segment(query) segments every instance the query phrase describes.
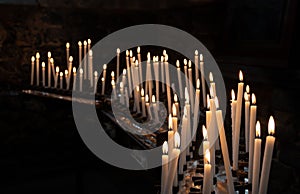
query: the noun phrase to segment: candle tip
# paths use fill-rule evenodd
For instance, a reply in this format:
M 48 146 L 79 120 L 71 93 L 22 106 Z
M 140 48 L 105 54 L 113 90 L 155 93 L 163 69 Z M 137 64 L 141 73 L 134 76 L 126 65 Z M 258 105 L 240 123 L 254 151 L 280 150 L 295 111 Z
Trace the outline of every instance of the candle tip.
M 174 146 L 175 148 L 179 148 L 180 146 L 180 136 L 178 132 L 176 130 L 174 137 Z
M 168 145 L 167 141 L 164 141 L 162 148 L 163 155 L 164 154 L 168 154 Z
M 270 135 L 274 135 L 275 129 L 275 122 L 273 116 L 270 116 L 268 124 L 268 132 Z
M 257 121 L 256 124 L 256 137 L 260 137 L 261 130 L 261 126 L 259 121 Z

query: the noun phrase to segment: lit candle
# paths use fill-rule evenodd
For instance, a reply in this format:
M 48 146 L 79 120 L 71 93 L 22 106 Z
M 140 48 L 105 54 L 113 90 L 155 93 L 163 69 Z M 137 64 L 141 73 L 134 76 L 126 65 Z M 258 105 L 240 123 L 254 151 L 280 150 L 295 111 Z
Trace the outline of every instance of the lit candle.
M 203 143 L 203 148 L 202 152 L 203 150 L 202 156 L 203 154 L 203 160 L 204 162 L 202 163 L 206 164 L 208 162 L 206 156 L 205 158 L 205 154 L 206 150 L 209 150 L 210 146 L 210 144 L 208 140 L 207 131 L 206 127 L 203 125 L 202 128 L 203 140 L 202 145 Z
M 55 74 L 56 72 L 54 66 L 54 59 L 52 58 L 51 57 L 50 61 L 52 72 L 53 77 L 55 78 Z
M 236 111 L 235 128 L 235 157 L 233 163 L 233 170 L 238 170 L 238 162 L 239 144 L 240 134 L 241 116 L 242 105 L 243 95 L 243 91 L 244 83 L 242 82 L 243 80 L 243 75 L 241 71 L 239 73 L 239 78 L 240 82 L 238 84 L 237 101 Z
M 141 113 L 140 106 L 140 89 L 138 85 L 136 87 L 135 95 L 136 93 L 135 97 L 136 95 L 136 103 L 137 113 L 140 114 Z M 157 110 L 156 103 L 154 103 L 156 108 L 155 107 L 156 111 L 157 113 L 158 111 Z M 158 115 L 158 113 L 156 114 Z M 157 117 L 158 120 L 158 116 Z
M 41 66 L 42 64 L 42 84 L 44 88 L 45 86 L 45 62 L 42 62 Z
M 131 70 L 129 62 L 129 52 L 130 51 L 126 50 L 126 62 L 127 68 L 128 80 L 128 84 L 130 97 L 132 97 L 131 90 L 132 92 L 132 88 L 131 75 Z
M 195 55 L 194 59 L 195 67 L 195 82 L 196 80 L 196 83 L 199 78 L 199 61 L 198 50 L 195 50 Z
M 82 92 L 82 88 L 83 74 L 83 68 L 80 68 L 79 73 L 79 91 Z
M 116 77 L 118 81 L 119 75 L 120 71 L 119 73 L 120 63 L 120 50 L 118 47 L 116 51 L 117 57 L 117 62 L 116 73 Z
M 190 109 L 189 98 L 189 94 L 186 86 L 185 89 L 185 106 L 186 110 L 187 124 L 186 129 L 187 127 L 186 140 L 186 141 L 189 145 L 190 147 L 191 137 L 191 114 Z M 190 156 L 191 153 L 188 151 L 186 153 L 187 156 Z M 189 146 L 188 149 L 189 150 Z
M 73 64 L 73 57 L 71 56 L 70 55 L 69 60 L 68 72 L 70 72 L 70 74 L 68 76 L 66 81 L 68 82 L 67 91 L 69 89 L 69 85 L 71 76 L 71 73 L 73 66 L 72 62 Z
M 153 109 L 155 120 L 155 121 L 159 121 L 159 119 L 157 107 L 155 95 L 152 95 L 152 103 Z
M 89 73 L 90 87 L 93 87 L 93 51 L 91 49 L 88 51 L 89 59 L 89 64 L 88 62 L 89 68 Z
M 101 78 L 102 84 L 101 96 L 102 95 L 104 95 L 105 85 L 105 78 L 103 77 Z
M 211 115 L 209 123 L 207 126 L 208 126 L 208 139 L 211 145 L 210 150 L 210 161 L 212 168 L 212 174 L 214 177 L 215 173 L 215 143 L 218 137 L 218 128 L 216 114 L 216 108 L 214 99 L 210 99 L 210 107 Z
M 30 81 L 31 85 L 33 85 L 34 81 L 34 70 L 35 58 L 33 55 L 31 58 L 31 83 Z
M 63 72 L 60 72 L 60 89 L 63 89 Z
M 96 71 L 94 71 L 94 94 L 98 93 L 97 92 L 97 88 L 98 76 L 98 72 Z
M 169 173 L 168 164 L 169 159 L 168 156 L 168 144 L 166 140 L 163 144 L 162 149 L 163 154 L 162 155 L 162 168 L 161 173 L 162 171 L 161 176 L 161 193 L 164 194 L 162 193 L 167 193 L 166 190 L 166 185 L 168 178 Z
M 203 99 L 203 103 L 204 107 L 207 107 L 206 100 L 207 102 L 206 97 L 206 89 L 205 85 L 206 87 L 205 82 L 206 84 L 205 79 L 204 64 L 203 56 L 204 55 L 200 54 L 200 67 L 201 79 L 202 89 Z
M 249 126 L 250 106 L 249 96 L 247 92 L 245 92 L 244 95 L 245 105 L 244 109 L 245 113 L 245 151 L 248 152 L 249 152 Z
M 161 72 L 162 86 L 162 91 L 164 94 L 165 90 L 165 77 L 164 62 L 164 56 L 161 56 Z
M 188 87 L 188 77 L 187 64 L 187 59 L 184 59 L 183 64 L 184 62 L 184 68 L 185 82 L 185 87 L 189 88 Z
M 124 87 L 126 84 L 126 69 L 123 69 L 122 76 L 122 80 Z
M 48 66 L 47 64 L 48 68 L 48 87 L 51 87 L 51 61 L 50 63 L 51 57 L 51 52 L 50 51 L 46 54 L 48 54 Z
M 227 143 L 225 131 L 224 127 L 222 111 L 217 109 L 216 114 L 218 127 L 219 131 L 221 147 L 223 159 L 226 175 L 227 181 L 226 179 L 227 187 L 227 192 L 230 194 L 235 194 L 234 184 L 233 181 L 230 162 L 229 156 Z
M 210 87 L 210 94 L 212 98 L 216 97 L 217 96 L 216 93 L 216 86 L 214 81 L 213 80 L 213 76 L 212 72 L 209 73 Z
M 173 103 L 172 108 L 172 117 L 173 115 L 172 120 L 172 124 L 174 132 L 178 131 L 178 122 L 177 113 L 177 109 L 175 103 Z
M 192 135 L 193 137 L 193 141 L 196 141 L 196 136 L 198 125 L 199 114 L 199 110 L 200 94 L 200 81 L 201 80 L 197 79 L 196 86 L 196 91 L 195 104 L 194 109 L 193 126 L 193 131 Z
M 177 114 L 177 118 L 180 119 L 180 115 L 179 106 L 177 94 L 174 94 L 174 103 L 176 107 Z
M 188 83 L 189 93 L 190 99 L 191 111 L 193 114 L 194 110 L 194 99 L 193 84 L 192 69 L 192 64 L 190 59 L 188 62 L 188 68 L 189 84 Z
M 73 91 L 76 91 L 76 67 L 73 67 Z
M 70 44 L 68 41 L 66 44 L 66 61 L 68 63 L 66 63 L 68 67 L 69 61 L 69 54 L 70 48 Z
M 165 60 L 165 68 L 166 74 L 167 94 L 168 111 L 169 115 L 170 114 L 172 110 L 171 109 L 171 98 L 170 83 L 169 70 L 168 55 L 166 54 L 164 58 Z
M 141 96 L 142 110 L 142 117 L 146 117 L 146 110 L 145 107 L 146 109 L 145 104 L 145 99 L 144 94 L 145 96 L 144 90 L 145 89 L 141 88 Z
M 173 140 L 174 135 L 174 131 L 171 129 L 173 128 L 172 125 L 172 116 L 173 115 L 169 114 L 168 121 L 168 130 L 169 128 L 168 133 L 168 150 L 173 150 L 174 146 L 174 138 Z M 172 153 L 173 152 L 169 152 L 169 162 L 171 162 L 172 156 L 171 157 Z
M 252 188 L 252 193 L 258 193 L 259 183 L 260 164 L 261 158 L 261 142 L 262 142 L 260 138 L 260 132 L 261 130 L 260 123 L 261 122 L 257 121 L 256 126 L 256 137 L 254 141 L 254 148 L 253 165 L 253 171 Z
M 153 119 L 152 118 L 152 115 L 150 109 L 149 101 L 149 97 L 148 94 L 146 94 L 145 99 L 145 103 L 148 115 L 149 120 Z
M 79 58 L 79 62 L 78 65 L 79 63 L 79 68 L 82 68 L 82 43 L 80 40 L 78 43 L 79 52 L 78 50 Z
M 234 142 L 235 136 L 235 121 L 236 115 L 235 117 L 236 113 L 236 105 L 237 101 L 235 99 L 235 94 L 233 88 L 231 91 L 231 98 L 232 96 L 231 105 L 231 116 L 232 132 L 232 161 L 234 160 L 235 156 L 234 157 L 235 153 L 235 146 Z
M 204 171 L 203 188 L 202 193 L 205 194 L 211 194 L 211 183 L 210 185 L 212 174 L 212 167 L 210 163 L 210 154 L 209 150 L 206 150 L 205 153 L 205 155 L 207 163 L 204 164 Z
M 179 174 L 183 174 L 183 167 L 186 163 L 186 154 L 187 142 L 187 121 L 188 123 L 187 116 L 187 110 L 185 106 L 184 109 L 184 113 L 182 118 L 181 133 L 181 153 L 179 161 L 179 170 L 178 168 Z
M 125 92 L 125 99 L 126 107 L 129 108 L 129 101 L 128 90 L 126 86 L 124 90 L 125 90 L 124 94 Z
M 103 74 L 102 87 L 102 95 L 104 95 L 104 90 L 106 78 L 106 73 L 107 69 L 106 71 L 107 67 L 107 64 L 104 64 L 103 67 Z
M 123 82 L 120 82 L 120 103 L 124 105 L 125 101 L 124 100 L 124 87 Z
M 111 80 L 111 83 L 113 95 L 113 99 L 116 100 L 117 98 L 117 96 L 115 86 L 115 81 L 113 80 Z
M 55 82 L 55 86 L 53 87 L 57 88 L 58 82 L 59 71 L 59 67 L 57 65 L 56 69 Z
M 147 72 L 147 75 L 149 75 L 148 80 L 147 78 L 148 82 L 147 80 L 148 86 L 148 90 L 149 96 L 152 96 L 153 83 L 152 78 L 152 69 L 151 62 L 150 53 L 147 54 L 149 54 L 148 57 L 149 55 L 149 60 Z
M 176 62 L 177 69 L 177 73 L 179 85 L 179 90 L 180 98 L 183 99 L 182 83 L 181 76 L 180 63 L 178 59 Z
M 275 131 L 275 124 L 273 116 L 271 116 L 269 120 L 268 127 L 268 131 L 269 135 L 266 138 L 266 142 L 265 147 L 263 160 L 261 174 L 260 182 L 259 187 L 259 194 L 265 194 L 267 193 L 269 177 L 272 159 L 273 154 L 273 150 L 275 141 L 275 137 L 273 136 Z
M 156 82 L 155 81 L 156 87 L 155 85 L 156 89 L 156 100 L 159 101 L 159 65 L 158 56 L 153 58 L 154 59 L 153 62 L 154 70 L 154 74 Z
M 254 141 L 255 137 L 255 127 L 257 107 L 256 102 L 256 98 L 255 94 L 252 94 L 251 99 L 252 103 L 250 107 L 250 118 L 249 129 L 250 133 L 249 134 L 249 157 L 248 174 L 248 179 L 249 183 L 252 183 L 252 180 L 253 164 Z
M 83 51 L 84 57 L 83 55 L 84 59 L 83 63 L 85 64 L 83 64 L 84 78 L 85 80 L 87 77 L 87 59 L 86 55 L 87 51 L 87 42 L 85 39 L 83 43 L 84 45 L 84 53 Z
M 65 75 L 66 87 L 67 91 L 69 88 L 69 74 L 68 70 L 65 70 Z
M 40 55 L 38 51 L 36 54 L 36 73 L 37 77 L 36 75 L 37 86 L 39 86 L 39 81 L 40 83 L 39 79 L 40 81 L 39 74 L 39 63 Z
M 142 63 L 141 58 L 140 47 L 138 47 L 137 50 L 138 59 L 139 67 L 139 73 L 140 81 L 142 81 L 143 80 L 142 75 Z
M 88 39 L 87 41 L 88 45 L 87 52 L 89 52 L 91 48 L 91 39 Z

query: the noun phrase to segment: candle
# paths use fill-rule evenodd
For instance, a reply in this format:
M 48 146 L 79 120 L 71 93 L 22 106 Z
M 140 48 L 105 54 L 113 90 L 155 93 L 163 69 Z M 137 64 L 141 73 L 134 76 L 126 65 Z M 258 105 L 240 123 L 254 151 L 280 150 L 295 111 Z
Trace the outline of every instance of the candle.
M 145 104 L 145 99 L 144 94 L 145 96 L 144 90 L 145 89 L 141 88 L 141 96 L 142 110 L 142 117 L 146 117 L 146 110 L 145 107 L 146 109 Z
M 226 179 L 227 187 L 227 192 L 230 194 L 235 194 L 235 192 L 232 175 L 230 161 L 229 156 L 227 143 L 225 131 L 224 127 L 222 111 L 221 110 L 217 110 L 216 113 L 218 127 L 219 131 L 221 147 L 223 158 L 224 165 L 227 181 Z
M 245 113 L 245 151 L 248 152 L 249 152 L 249 126 L 250 106 L 249 96 L 247 92 L 245 92 L 244 95 L 245 105 L 244 109 Z
M 73 67 L 73 91 L 76 91 L 76 67 Z
M 168 135 L 168 150 L 173 150 L 174 146 L 174 138 L 173 140 L 174 135 L 174 131 L 172 129 L 172 116 L 173 115 L 169 114 L 168 121 L 168 130 L 169 128 Z M 169 152 L 169 162 L 171 162 L 172 156 L 171 157 L 172 152 Z
M 88 62 L 89 66 L 89 73 L 90 87 L 93 87 L 93 51 L 90 49 L 88 53 L 89 55 L 89 64 Z
M 269 120 L 268 127 L 268 132 L 269 134 L 266 139 L 264 154 L 262 166 L 260 183 L 259 186 L 259 194 L 265 194 L 267 193 L 269 177 L 271 164 L 273 154 L 273 150 L 275 141 L 275 137 L 273 136 L 275 131 L 275 124 L 273 116 L 271 116 Z
M 58 82 L 59 68 L 57 65 L 56 69 L 55 82 L 55 83 L 54 87 L 57 88 Z
M 190 101 L 191 107 L 191 111 L 193 114 L 194 110 L 194 99 L 193 84 L 192 69 L 192 64 L 190 59 L 188 62 L 188 70 L 189 82 L 188 86 L 189 90 Z
M 232 96 L 231 105 L 231 116 L 232 132 L 232 161 L 233 161 L 235 157 L 234 158 L 235 150 L 234 152 L 235 148 L 234 140 L 235 138 L 235 121 L 236 115 L 235 117 L 236 113 L 236 103 L 237 103 L 235 99 L 235 94 L 233 88 L 231 91 L 231 98 Z
M 210 185 L 212 174 L 212 167 L 210 163 L 210 154 L 209 150 L 206 150 L 205 155 L 207 161 L 208 162 L 204 164 L 204 171 L 203 188 L 202 193 L 205 194 L 211 194 L 211 183 Z
M 240 131 L 241 117 L 242 103 L 243 95 L 243 91 L 244 83 L 242 82 L 243 80 L 243 75 L 241 71 L 239 73 L 239 77 L 240 81 L 238 84 L 237 101 L 236 111 L 235 126 L 235 156 L 233 163 L 233 170 L 238 170 L 238 161 L 239 145 Z
M 156 101 L 155 95 L 152 95 L 152 100 L 153 110 L 155 118 L 155 121 L 159 121 L 158 111 Z
M 117 98 L 117 96 L 115 86 L 115 81 L 113 80 L 111 80 L 111 83 L 113 95 L 113 99 L 116 100 Z
M 55 72 L 56 74 L 54 67 L 54 59 L 52 58 L 51 57 L 50 61 L 52 72 L 53 77 L 55 78 Z
M 67 91 L 69 89 L 69 85 L 71 76 L 71 73 L 73 66 L 72 62 L 73 64 L 73 57 L 71 56 L 70 55 L 69 60 L 68 72 L 70 72 L 70 74 L 68 76 L 66 81 L 68 82 Z
M 155 78 L 156 82 L 155 81 L 156 87 L 156 100 L 159 101 L 159 65 L 158 56 L 153 59 L 154 73 Z
M 166 189 L 166 185 L 168 178 L 169 171 L 168 166 L 168 160 L 169 162 L 168 153 L 168 144 L 166 140 L 163 144 L 162 149 L 163 154 L 162 155 L 162 162 L 161 179 L 161 192 L 162 194 L 167 193 Z
M 195 82 L 196 80 L 196 83 L 199 78 L 199 61 L 198 50 L 195 50 L 195 55 L 194 59 L 195 67 Z
M 103 67 L 103 74 L 102 87 L 102 95 L 104 95 L 104 90 L 106 78 L 106 74 L 107 64 L 104 64 Z
M 40 55 L 38 51 L 36 54 L 36 76 L 37 86 L 39 86 L 39 63 Z
M 148 115 L 150 121 L 152 119 L 152 115 L 150 110 L 149 101 L 149 97 L 147 93 L 145 97 L 145 102 Z
M 180 115 L 179 106 L 177 94 L 174 94 L 174 103 L 176 107 L 177 117 L 179 119 L 180 119 Z
M 170 114 L 172 110 L 171 109 L 171 98 L 170 83 L 169 70 L 168 55 L 166 54 L 164 58 L 165 60 L 165 65 L 166 77 L 167 93 L 167 97 L 168 109 L 168 113 Z
M 165 77 L 164 62 L 164 56 L 161 56 L 161 73 L 162 87 L 162 91 L 164 94 L 165 90 Z
M 209 73 L 210 87 L 210 94 L 212 98 L 216 97 L 216 87 L 214 86 L 216 86 L 214 81 L 213 80 L 213 76 L 212 72 Z
M 201 80 L 197 79 L 196 86 L 196 91 L 195 104 L 194 109 L 193 126 L 193 131 L 192 135 L 193 137 L 193 141 L 196 141 L 196 137 L 198 125 L 199 110 L 200 94 L 200 81 Z
M 105 84 L 105 80 L 103 76 L 101 79 L 102 83 L 102 86 L 101 95 L 104 95 Z
M 183 99 L 182 83 L 181 76 L 180 63 L 178 59 L 176 62 L 177 69 L 177 73 L 179 85 L 179 90 L 180 98 Z
M 45 62 L 42 62 L 42 84 L 44 88 L 45 86 Z
M 83 77 L 83 68 L 80 68 L 79 73 L 79 91 L 82 92 L 82 83 L 83 79 L 82 81 Z
M 79 63 L 79 68 L 82 68 L 82 42 L 80 41 L 79 40 L 78 45 L 79 51 L 78 49 L 79 58 L 78 65 Z
M 63 72 L 60 72 L 60 89 L 63 89 Z
M 87 42 L 85 39 L 83 43 L 84 45 L 84 51 L 83 52 L 84 56 L 84 60 L 83 63 L 85 64 L 83 64 L 84 78 L 85 80 L 87 77 L 87 59 L 86 55 L 87 51 Z
M 189 98 L 189 94 L 186 86 L 185 88 L 185 106 L 187 114 L 186 113 L 187 121 L 187 132 L 186 136 L 188 137 L 186 137 L 187 141 L 185 142 L 191 142 L 191 116 L 190 109 Z M 188 151 L 186 152 L 187 156 L 190 156 L 190 152 Z
M 177 109 L 175 103 L 173 103 L 172 108 L 172 117 L 173 115 L 172 120 L 172 124 L 174 132 L 176 132 L 178 129 L 178 122 L 177 113 Z
M 69 56 L 70 44 L 68 41 L 66 44 L 66 61 L 68 63 L 66 63 L 68 67 L 69 61 Z
M 249 157 L 248 174 L 248 179 L 249 183 L 252 183 L 252 179 L 253 165 L 254 140 L 255 136 L 255 128 L 256 116 L 257 112 L 256 99 L 255 94 L 252 94 L 251 99 L 252 103 L 250 107 L 250 115 L 249 132 L 250 130 L 249 137 Z
M 135 97 L 136 95 L 136 105 L 138 115 L 140 112 L 141 114 L 140 107 L 140 90 L 138 84 L 136 87 L 135 95 L 136 93 Z M 156 102 L 155 104 L 154 102 L 156 109 L 155 107 L 156 111 L 157 112 Z M 158 114 L 157 116 L 157 121 L 158 119 Z
M 91 48 L 91 39 L 88 39 L 87 41 L 88 45 L 87 52 L 89 52 Z
M 172 159 L 170 163 L 169 172 L 169 177 L 167 183 L 167 193 L 173 193 L 172 189 L 173 187 L 174 186 L 176 187 L 178 183 L 176 181 L 175 184 L 174 183 L 175 176 L 177 175 L 178 159 L 180 152 L 180 137 L 178 132 L 177 131 L 174 135 L 174 149 L 173 147 L 172 152 L 170 149 L 172 155 Z M 170 158 L 169 159 L 170 161 Z
M 206 87 L 205 82 L 206 84 L 205 80 L 205 76 L 204 67 L 203 55 L 201 53 L 200 56 L 200 67 L 201 79 L 202 89 L 203 99 L 203 103 L 204 107 L 207 107 L 206 100 L 206 89 L 205 85 Z
M 130 51 L 126 50 L 126 61 L 127 69 L 128 79 L 128 83 L 130 98 L 132 95 L 131 93 L 132 89 L 131 76 L 131 71 L 129 61 L 129 52 Z
M 186 163 L 186 149 L 188 140 L 187 139 L 187 121 L 188 123 L 187 116 L 187 110 L 185 106 L 184 108 L 184 112 L 182 120 L 181 133 L 181 153 L 179 161 L 179 174 L 183 174 L 183 167 Z
M 34 70 L 35 58 L 33 55 L 31 58 L 31 83 L 30 81 L 31 85 L 33 85 L 34 81 Z
M 187 59 L 184 59 L 183 63 L 184 61 L 184 68 L 185 82 L 185 87 L 189 88 L 188 87 L 188 78 L 187 65 Z
M 142 63 L 141 58 L 140 47 L 138 47 L 137 50 L 138 59 L 139 67 L 139 73 L 140 81 L 142 81 L 143 80 L 142 75 Z
M 124 87 L 126 84 L 126 69 L 123 69 L 122 76 L 122 80 Z
M 210 146 L 210 144 L 208 140 L 207 131 L 206 127 L 204 125 L 202 126 L 203 142 L 202 141 L 203 147 L 202 145 L 203 149 L 202 151 L 204 152 L 202 152 L 204 164 L 206 164 L 208 162 L 206 156 L 205 158 L 205 154 L 206 150 L 209 150 Z
M 124 87 L 123 82 L 120 82 L 120 103 L 124 105 L 125 101 L 124 100 Z
M 257 121 L 256 126 L 256 137 L 254 141 L 254 148 L 253 165 L 253 170 L 252 187 L 252 193 L 258 193 L 259 179 L 260 168 L 261 152 L 261 142 L 262 142 L 260 138 L 260 123 L 261 122 Z
M 48 69 L 48 87 L 51 87 L 51 61 L 50 63 L 51 57 L 51 52 L 50 51 L 46 54 L 48 54 L 48 65 L 47 63 Z
M 97 92 L 97 88 L 98 76 L 98 72 L 96 71 L 94 71 L 94 94 L 98 93 Z
M 212 168 L 212 174 L 214 177 L 215 173 L 215 143 L 218 137 L 218 128 L 216 114 L 216 108 L 214 99 L 210 99 L 210 107 L 211 115 L 209 123 L 207 126 L 208 126 L 208 141 L 209 141 L 211 145 L 210 146 L 210 161 Z
M 118 47 L 116 51 L 117 57 L 117 61 L 116 74 L 117 74 L 116 77 L 118 81 L 119 75 L 120 61 L 120 50 Z
M 125 95 L 125 99 L 126 107 L 129 108 L 129 101 L 128 90 L 126 86 L 125 88 L 125 93 L 124 91 Z
M 69 74 L 68 70 L 65 70 L 65 74 L 66 86 L 67 91 L 69 88 Z

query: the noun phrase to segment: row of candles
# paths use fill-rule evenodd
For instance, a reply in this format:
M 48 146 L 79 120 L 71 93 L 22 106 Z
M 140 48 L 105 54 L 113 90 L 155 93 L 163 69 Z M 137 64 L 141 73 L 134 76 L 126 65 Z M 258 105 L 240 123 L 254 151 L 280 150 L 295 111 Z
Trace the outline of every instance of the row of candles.
M 163 151 L 162 193 L 169 193 L 173 186 L 178 186 L 177 174 L 183 174 L 183 166 L 186 165 L 186 156 L 190 155 L 189 149 L 180 149 L 180 143 L 183 148 L 191 141 L 191 137 L 196 142 L 195 135 L 198 127 L 199 111 L 201 97 L 200 90 L 201 83 L 202 102 L 203 106 L 210 109 L 206 111 L 206 125 L 208 129 L 205 135 L 206 130 L 203 126 L 203 152 L 205 164 L 204 177 L 205 182 L 209 181 L 211 184 L 203 184 L 203 191 L 209 191 L 213 190 L 212 179 L 215 174 L 215 151 L 218 141 L 214 141 L 215 133 L 219 135 L 226 173 L 228 193 L 234 193 L 234 189 L 231 169 L 238 170 L 239 145 L 241 124 L 243 96 L 245 101 L 245 124 L 246 152 L 249 152 L 248 180 L 252 185 L 252 191 L 257 191 L 259 187 L 259 193 L 266 193 L 273 147 L 275 139 L 272 135 L 274 132 L 274 121 L 273 117 L 270 118 L 269 127 L 270 136 L 267 137 L 265 152 L 262 168 L 260 184 L 258 184 L 260 153 L 260 146 L 261 142 L 255 135 L 255 126 L 259 126 L 256 122 L 256 99 L 254 94 L 252 94 L 252 103 L 250 106 L 250 90 L 247 84 L 245 94 L 244 91 L 243 75 L 240 70 L 239 75 L 240 83 L 238 83 L 237 94 L 237 100 L 233 89 L 231 102 L 232 134 L 232 167 L 231 167 L 223 122 L 222 113 L 219 109 L 218 100 L 216 92 L 216 85 L 213 80 L 213 75 L 209 72 L 210 88 L 209 96 L 206 91 L 204 72 L 204 64 L 203 55 L 199 55 L 197 49 L 195 52 L 194 65 L 196 66 L 194 75 L 192 71 L 192 60 L 183 59 L 185 78 L 181 77 L 180 61 L 176 61 L 177 73 L 179 84 L 179 90 L 178 94 L 181 99 L 185 97 L 185 104 L 182 117 L 180 118 L 179 106 L 177 101 L 178 96 L 174 93 L 174 103 L 172 106 L 171 88 L 165 85 L 170 85 L 170 81 L 168 56 L 165 50 L 159 60 L 159 56 L 153 56 L 152 62 L 149 51 L 147 54 L 146 72 L 146 79 L 149 80 L 153 79 L 157 80 L 161 79 L 166 84 L 161 84 L 157 81 L 146 81 L 145 85 L 139 84 L 142 79 L 142 71 L 141 50 L 139 46 L 137 49 L 137 57 L 133 56 L 132 50 L 126 50 L 126 66 L 120 76 L 120 48 L 116 50 L 117 59 L 115 71 L 111 71 L 111 83 L 114 101 L 119 98 L 121 104 L 125 104 L 129 108 L 129 98 L 134 98 L 134 109 L 144 116 L 148 115 L 153 118 L 158 120 L 158 116 L 159 106 L 155 104 L 159 102 L 160 90 L 167 93 L 167 105 L 169 116 L 169 121 L 168 142 L 164 142 Z M 83 42 L 84 48 L 82 52 L 82 43 L 78 41 L 79 79 L 79 91 L 82 91 L 82 86 L 83 79 L 89 79 L 91 87 L 94 87 L 94 92 L 97 92 L 98 71 L 93 71 L 93 53 L 91 47 L 91 40 Z M 73 67 L 73 58 L 69 52 L 70 44 L 66 43 L 67 68 L 64 73 L 59 71 L 59 66 L 54 67 L 54 61 L 49 51 L 48 54 L 48 87 L 52 87 L 52 76 L 54 79 L 54 87 L 58 87 L 58 75 L 60 78 L 60 88 L 63 89 L 63 75 L 65 74 L 66 89 L 70 89 L 71 71 L 73 71 L 73 90 L 76 90 L 76 67 Z M 31 85 L 34 85 L 34 68 L 36 72 L 36 84 L 39 85 L 40 81 L 39 75 L 40 55 L 37 51 L 36 58 L 32 57 L 31 80 Z M 105 63 L 103 66 L 101 95 L 105 95 L 105 86 L 107 66 Z M 45 76 L 46 63 L 42 61 L 42 85 L 46 87 Z M 193 84 L 193 74 L 196 84 L 196 96 L 193 95 L 193 88 L 188 86 L 189 82 Z M 178 118 L 182 120 L 182 125 L 178 131 Z M 116 80 L 121 76 L 119 87 L 116 87 Z M 164 163 L 168 151 L 168 158 L 176 158 Z M 150 97 L 154 110 L 152 113 L 150 110 Z M 173 167 L 166 167 L 167 164 Z M 155 94 L 152 93 L 155 88 Z M 153 70 L 154 76 L 151 75 Z

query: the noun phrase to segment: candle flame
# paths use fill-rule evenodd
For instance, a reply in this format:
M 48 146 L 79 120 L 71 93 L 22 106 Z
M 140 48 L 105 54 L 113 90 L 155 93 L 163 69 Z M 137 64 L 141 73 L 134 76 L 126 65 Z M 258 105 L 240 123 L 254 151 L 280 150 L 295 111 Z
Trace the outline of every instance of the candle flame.
M 200 54 L 200 59 L 201 63 L 203 60 L 203 56 L 204 55 Z
M 63 75 L 63 72 L 60 72 L 60 77 L 64 76 Z
M 233 89 L 232 88 L 231 93 L 232 101 L 236 100 L 235 99 L 235 93 Z
M 136 60 L 135 63 L 135 67 L 138 67 L 138 60 Z
M 270 135 L 274 135 L 275 131 L 275 122 L 273 116 L 270 116 L 268 124 L 268 132 Z
M 140 51 L 140 47 L 137 48 L 137 52 L 139 55 Z
M 91 39 L 89 39 L 87 40 L 88 44 L 91 44 Z
M 38 51 L 36 54 L 36 58 L 39 59 L 40 57 L 40 55 Z
M 126 73 L 126 69 L 123 69 L 123 74 L 125 77 Z
M 248 84 L 246 87 L 246 91 L 249 95 L 250 91 L 250 88 Z
M 199 89 L 200 89 L 200 79 L 197 79 L 196 88 Z
M 180 146 L 180 136 L 178 132 L 176 130 L 174 137 L 174 146 L 175 148 L 179 148 Z
M 207 95 L 207 108 L 210 109 L 210 98 L 208 94 Z
M 57 65 L 56 69 L 56 73 L 60 72 L 59 71 L 59 67 Z
M 69 62 L 72 62 L 73 61 L 73 57 L 71 55 L 69 58 Z
M 85 47 L 87 45 L 87 41 L 85 39 L 83 43 L 84 45 Z
M 139 86 L 136 86 L 136 91 L 139 92 L 140 91 Z
M 103 76 L 101 79 L 101 80 L 103 83 L 105 79 L 104 78 Z
M 66 48 L 69 49 L 70 47 L 70 43 L 68 41 L 66 44 Z
M 134 63 L 136 59 L 135 58 L 133 55 L 132 59 L 133 63 Z
M 241 70 L 239 72 L 239 79 L 242 83 L 243 79 L 243 74 Z
M 111 72 L 111 77 L 114 77 L 115 75 L 114 71 Z
M 164 62 L 164 56 L 161 56 L 161 62 Z
M 178 102 L 178 98 L 177 94 L 174 94 L 174 102 L 177 103 Z
M 68 74 L 68 70 L 65 70 L 65 76 L 69 75 Z
M 141 92 L 141 96 L 144 97 L 144 89 L 142 87 Z
M 150 62 L 151 60 L 151 56 L 149 51 L 147 54 L 147 61 Z
M 42 62 L 41 66 L 42 64 L 42 68 L 45 68 L 45 62 Z
M 167 55 L 166 50 L 163 50 L 163 54 L 164 56 Z
M 244 97 L 245 101 L 249 101 L 249 96 L 246 91 L 245 93 L 244 91 Z
M 82 74 L 83 74 L 83 70 L 84 69 L 80 68 L 79 73 Z
M 108 69 L 107 68 L 107 64 L 104 64 L 103 67 L 104 70 Z
M 129 51 L 127 49 L 126 51 L 126 55 L 128 58 L 129 54 Z
M 32 63 L 33 62 L 35 61 L 35 57 L 33 55 L 31 58 Z
M 256 126 L 256 137 L 260 137 L 261 135 L 261 126 L 259 121 L 257 121 Z
M 94 73 L 95 78 L 96 77 L 98 77 L 98 72 L 96 70 Z
M 93 51 L 91 50 L 89 50 L 89 56 L 92 57 L 93 55 Z
M 76 67 L 73 67 L 73 73 L 76 73 Z
M 145 102 L 148 103 L 149 101 L 149 97 L 147 93 L 145 97 Z
M 254 93 L 252 93 L 252 104 L 256 104 L 256 97 Z
M 162 148 L 163 155 L 164 154 L 168 154 L 168 145 L 167 141 L 164 141 Z
M 195 54 L 197 57 L 198 53 L 198 50 L 195 50 Z
M 209 74 L 209 78 L 210 82 L 213 82 L 213 75 L 211 71 Z
M 52 52 L 48 51 L 48 58 L 51 58 L 51 53 Z
M 116 51 L 118 55 L 119 53 L 120 55 L 120 49 L 118 47 Z
M 206 149 L 205 154 L 205 158 L 207 161 L 209 165 L 210 162 L 210 153 L 209 149 Z
M 207 134 L 207 130 L 205 126 L 203 125 L 202 127 L 203 139 L 207 139 L 208 138 Z
M 129 52 L 129 56 L 132 57 L 133 55 L 133 53 L 131 49 Z
M 191 68 L 192 64 L 190 59 L 188 62 L 188 67 Z
M 187 59 L 183 59 L 185 60 L 183 61 L 185 66 L 187 65 Z
M 155 95 L 152 95 L 152 103 L 155 103 Z
M 180 68 L 180 63 L 178 59 L 176 62 L 177 69 L 178 68 Z
M 52 57 L 50 60 L 50 63 L 54 64 L 52 63 L 54 63 L 54 59 Z
M 177 117 L 177 109 L 175 103 L 173 103 L 172 107 L 172 111 L 173 117 Z
M 78 41 L 78 46 L 81 47 L 82 46 L 82 42 L 80 41 Z
M 172 130 L 173 127 L 172 124 L 173 126 L 172 121 L 172 116 L 173 115 L 169 114 L 168 121 L 168 126 L 169 130 Z

